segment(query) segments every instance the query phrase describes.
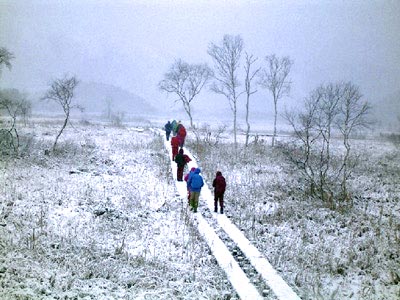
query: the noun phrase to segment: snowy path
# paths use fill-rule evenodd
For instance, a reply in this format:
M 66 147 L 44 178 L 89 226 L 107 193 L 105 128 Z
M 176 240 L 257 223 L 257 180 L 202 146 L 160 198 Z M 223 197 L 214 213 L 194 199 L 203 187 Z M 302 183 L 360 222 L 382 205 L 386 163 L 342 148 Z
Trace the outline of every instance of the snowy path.
M 250 242 L 238 228 L 223 214 L 212 213 L 213 218 L 217 221 L 219 226 L 225 231 L 229 238 L 233 240 L 248 259 L 256 270 L 262 277 L 266 284 L 273 292 L 278 299 L 285 300 L 301 300 L 297 295 L 278 274 L 267 260 Z M 192 220 L 197 226 L 199 231 L 210 247 L 220 266 L 224 269 L 228 278 L 239 295 L 241 299 L 264 299 L 251 282 L 223 242 L 218 236 L 202 215 L 200 205 L 198 214 L 192 214 Z M 200 202 L 206 203 L 210 211 L 213 212 L 214 206 L 213 196 L 206 183 L 201 191 Z M 180 182 L 176 181 L 176 164 L 171 159 L 171 166 L 177 189 L 182 199 L 187 199 L 186 182 Z M 188 165 L 189 169 L 193 167 L 197 167 L 197 163 L 191 152 L 184 147 L 184 151 L 192 160 Z M 169 152 L 169 157 L 172 157 L 170 143 L 164 140 L 165 145 Z

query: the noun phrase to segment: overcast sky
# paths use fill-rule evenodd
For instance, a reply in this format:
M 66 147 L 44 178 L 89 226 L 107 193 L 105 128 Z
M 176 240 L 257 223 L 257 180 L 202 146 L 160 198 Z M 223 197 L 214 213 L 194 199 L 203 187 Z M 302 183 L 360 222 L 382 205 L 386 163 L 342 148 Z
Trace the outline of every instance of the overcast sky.
M 368 0 L 330 1 L 243 1 L 204 1 L 200 0 L 178 1 L 134 1 L 106 1 L 82 0 L 66 1 L 0 0 L 0 46 L 5 47 L 15 55 L 12 70 L 3 69 L 0 80 L 0 87 L 15 87 L 28 91 L 45 89 L 51 80 L 67 73 L 74 74 L 82 81 L 113 84 L 135 93 L 154 103 L 165 102 L 166 96 L 157 89 L 157 84 L 174 60 L 180 58 L 190 63 L 212 62 L 206 51 L 211 42 L 219 44 L 224 34 L 241 35 L 244 41 L 246 51 L 258 57 L 260 64 L 266 55 L 290 56 L 294 63 L 291 74 L 293 85 L 290 102 L 302 98 L 321 83 L 349 80 L 360 87 L 361 91 L 368 99 L 373 100 L 400 89 L 400 1 L 372 1 Z M 268 96 L 265 92 L 259 91 L 254 99 Z M 201 94 L 202 99 L 211 97 L 211 92 Z

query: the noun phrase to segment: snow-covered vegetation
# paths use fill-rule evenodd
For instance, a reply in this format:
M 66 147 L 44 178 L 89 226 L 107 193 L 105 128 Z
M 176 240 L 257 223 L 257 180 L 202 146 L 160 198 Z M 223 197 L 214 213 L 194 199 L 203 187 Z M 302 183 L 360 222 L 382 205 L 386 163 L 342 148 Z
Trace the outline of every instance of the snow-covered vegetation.
M 52 122 L 33 122 L 29 128 L 25 128 L 24 141 L 27 146 L 20 159 L 2 157 L 0 179 L 0 299 L 222 299 L 236 295 L 225 275 L 211 255 L 207 246 L 198 233 L 189 223 L 186 216 L 186 204 L 177 196 L 166 151 L 161 137 L 146 129 L 113 127 L 98 125 L 82 125 L 76 124 L 68 129 L 59 145 L 59 150 L 49 155 L 43 154 L 51 146 L 56 130 Z
M 355 206 L 344 210 L 332 210 L 320 200 L 311 198 L 306 195 L 307 188 L 305 181 L 285 157 L 279 147 L 272 148 L 270 140 L 257 137 L 248 148 L 240 148 L 235 158 L 234 144 L 230 140 L 219 137 L 212 140 L 208 135 L 208 143 L 198 139 L 186 144 L 197 153 L 205 177 L 208 182 L 215 176 L 215 170 L 221 170 L 227 180 L 229 188 L 226 193 L 226 212 L 234 222 L 258 248 L 302 299 L 400 299 L 400 198 L 400 148 L 388 140 L 367 138 L 352 141 L 354 151 L 358 159 L 358 166 L 349 182 Z
M 0 299 L 239 299 L 205 242 L 189 221 L 186 200 L 179 197 L 172 177 L 170 160 L 162 139 L 148 127 L 129 126 L 119 127 L 85 122 L 69 127 L 60 141 L 58 150 L 45 154 L 52 144 L 56 131 L 53 121 L 32 119 L 28 127 L 21 128 L 21 149 L 19 157 L 2 156 L 0 174 Z M 393 143 L 382 139 L 355 139 L 353 148 L 360 158 L 350 183 L 355 206 L 346 210 L 331 210 L 321 201 L 305 196 L 305 183 L 278 147 L 271 148 L 269 139 L 257 138 L 246 148 L 240 137 L 237 155 L 229 131 L 219 132 L 216 138 L 212 130 L 204 139 L 190 131 L 186 146 L 196 158 L 206 182 L 210 184 L 218 169 L 227 178 L 228 187 L 225 197 L 225 213 L 265 256 L 279 273 L 302 299 L 396 299 L 400 297 L 400 199 L 400 148 Z

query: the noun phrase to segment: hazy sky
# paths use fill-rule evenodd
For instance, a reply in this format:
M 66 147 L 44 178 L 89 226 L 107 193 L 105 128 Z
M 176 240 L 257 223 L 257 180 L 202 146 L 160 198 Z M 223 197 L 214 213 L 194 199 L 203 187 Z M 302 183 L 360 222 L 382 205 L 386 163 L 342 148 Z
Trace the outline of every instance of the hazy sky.
M 64 73 L 75 74 L 81 81 L 109 83 L 123 88 L 144 97 L 153 103 L 165 102 L 166 96 L 157 89 L 157 84 L 174 60 L 180 58 L 190 63 L 212 62 L 206 51 L 210 42 L 220 43 L 224 34 L 241 35 L 244 40 L 246 51 L 257 56 L 261 64 L 265 56 L 274 53 L 279 56 L 289 56 L 294 62 L 291 77 L 293 84 L 291 101 L 304 98 L 311 90 L 321 83 L 349 80 L 359 86 L 365 97 L 372 100 L 400 89 L 400 1 L 373 1 L 367 0 L 353 1 L 294 1 L 216 1 L 191 0 L 187 1 L 134 1 L 108 1 L 80 0 L 66 1 L 0 0 L 0 46 L 8 48 L 15 55 L 12 70 L 3 69 L 0 80 L 0 87 L 15 87 L 28 91 L 45 89 L 52 79 L 62 77 Z M 260 90 L 253 99 L 267 98 L 267 92 Z M 210 91 L 201 95 L 204 100 L 214 97 Z M 221 102 L 226 101 L 222 96 L 218 96 Z

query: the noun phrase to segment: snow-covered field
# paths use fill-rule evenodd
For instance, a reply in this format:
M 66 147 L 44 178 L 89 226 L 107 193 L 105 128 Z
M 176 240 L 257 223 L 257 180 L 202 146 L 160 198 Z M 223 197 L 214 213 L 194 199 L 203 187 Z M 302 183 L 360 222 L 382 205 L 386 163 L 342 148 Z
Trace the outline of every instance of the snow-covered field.
M 186 145 L 198 154 L 198 162 L 202 167 L 204 176 L 209 182 L 215 175 L 216 170 L 222 171 L 229 185 L 226 195 L 226 213 L 256 246 L 279 272 L 286 281 L 302 299 L 400 299 L 400 147 L 382 139 L 352 140 L 353 150 L 359 157 L 359 163 L 350 181 L 354 202 L 354 208 L 344 211 L 331 211 L 321 201 L 306 198 L 304 180 L 300 178 L 295 169 L 283 156 L 278 147 L 271 148 L 269 138 L 260 138 L 257 143 L 252 143 L 249 148 L 239 147 L 238 158 L 234 159 L 233 144 L 229 142 L 230 138 L 226 136 L 207 145 L 193 140 Z
M 237 299 L 237 295 L 199 234 L 190 224 L 187 215 L 186 202 L 179 198 L 173 179 L 169 158 L 162 138 L 145 127 L 113 127 L 97 124 L 76 124 L 68 128 L 60 142 L 58 153 L 46 156 L 44 150 L 50 148 L 57 130 L 52 122 L 42 121 L 23 129 L 25 142 L 29 145 L 24 151 L 25 155 L 17 159 L 0 159 L 0 299 Z M 352 182 L 355 205 L 351 211 L 331 211 L 318 201 L 304 198 L 301 179 L 278 150 L 270 147 L 268 141 L 252 144 L 247 150 L 240 145 L 238 159 L 233 159 L 233 147 L 226 132 L 217 145 L 196 143 L 190 131 L 187 146 L 195 156 L 209 185 L 217 170 L 221 170 L 228 182 L 225 213 L 268 259 L 273 266 L 302 299 L 400 299 L 400 149 L 392 144 L 381 140 L 356 140 L 354 149 L 363 155 Z
M 33 124 L 33 129 L 25 128 L 30 134 L 30 154 L 20 159 L 2 159 L 0 177 L 0 299 L 224 299 L 236 295 L 225 275 L 211 255 L 207 245 L 188 221 L 186 215 L 186 204 L 177 196 L 166 151 L 162 139 L 150 131 L 133 128 L 119 128 L 97 125 L 75 125 L 75 129 L 69 127 L 56 155 L 44 156 L 44 150 L 50 148 L 57 128 L 48 123 Z

